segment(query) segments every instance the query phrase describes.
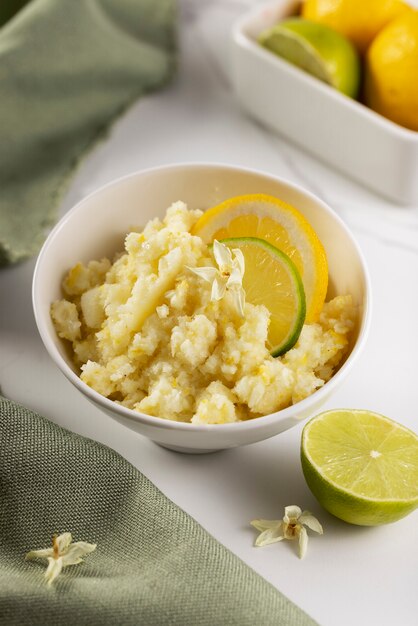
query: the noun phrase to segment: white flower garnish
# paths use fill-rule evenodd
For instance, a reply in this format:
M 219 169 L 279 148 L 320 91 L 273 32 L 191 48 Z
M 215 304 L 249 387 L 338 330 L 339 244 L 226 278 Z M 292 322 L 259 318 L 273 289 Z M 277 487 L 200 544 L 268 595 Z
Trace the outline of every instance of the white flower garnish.
M 81 563 L 84 556 L 94 551 L 97 544 L 92 544 L 85 542 L 78 542 L 72 543 L 72 534 L 67 532 L 53 538 L 51 548 L 34 550 L 27 553 L 25 557 L 27 559 L 43 558 L 48 560 L 48 566 L 45 575 L 49 586 L 53 581 L 61 572 L 62 568 L 71 565 L 75 565 Z
M 260 547 L 286 539 L 292 540 L 297 538 L 299 542 L 299 557 L 303 558 L 306 554 L 308 539 L 308 535 L 304 526 L 319 534 L 323 535 L 323 528 L 317 519 L 308 511 L 303 511 L 297 506 L 293 505 L 285 507 L 285 514 L 282 520 L 265 520 L 259 519 L 249 522 L 261 533 L 256 540 L 255 545 Z
M 245 263 L 243 254 L 241 250 L 237 248 L 232 249 L 214 239 L 213 246 L 213 251 L 214 257 L 219 269 L 212 267 L 204 267 L 194 268 L 188 267 L 188 269 L 207 282 L 212 284 L 211 301 L 217 301 L 222 299 L 227 291 L 231 294 L 236 309 L 241 317 L 244 317 L 245 292 L 242 286 L 242 282 L 245 269 Z

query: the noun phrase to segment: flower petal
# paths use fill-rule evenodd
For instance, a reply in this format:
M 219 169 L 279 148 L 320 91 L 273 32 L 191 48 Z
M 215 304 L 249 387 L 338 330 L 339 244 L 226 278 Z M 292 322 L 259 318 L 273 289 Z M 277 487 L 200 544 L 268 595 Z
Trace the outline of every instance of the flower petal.
M 226 290 L 226 281 L 219 276 L 216 276 L 212 284 L 211 299 L 213 301 L 217 301 L 222 299 L 225 294 Z
M 238 267 L 233 267 L 229 277 L 228 276 L 227 284 L 226 282 L 227 287 L 242 287 L 242 276 Z
M 47 580 L 47 585 L 51 585 L 53 581 L 61 572 L 63 565 L 63 561 L 61 557 L 57 559 L 50 557 L 48 559 L 49 563 L 47 569 L 45 573 L 45 577 Z
M 240 306 L 242 311 L 242 315 L 244 318 L 244 310 L 246 298 L 246 294 L 244 289 L 241 287 L 239 291 L 240 302 Z
M 63 557 L 63 561 L 65 566 L 69 565 L 73 565 L 82 562 L 82 557 L 92 552 L 96 549 L 97 544 L 92 544 L 85 542 L 76 542 L 70 546 L 67 552 Z
M 271 520 L 259 519 L 255 519 L 250 522 L 251 525 L 261 532 L 265 531 L 266 530 L 278 527 L 281 523 L 281 520 Z
M 319 534 L 323 535 L 323 530 L 322 526 L 318 520 L 308 511 L 303 511 L 298 520 L 301 524 L 303 524 L 313 531 Z
M 79 564 L 83 562 L 83 559 L 80 557 L 72 557 L 70 554 L 69 558 L 67 554 L 62 557 L 63 561 L 63 566 L 70 566 Z
M 245 291 L 241 288 L 237 289 L 236 288 L 229 290 L 233 301 L 233 305 L 240 317 L 243 318 L 245 317 L 244 313 L 245 297 Z
M 286 523 L 298 521 L 298 519 L 302 512 L 300 508 L 295 505 L 285 506 L 285 514 L 283 519 Z
M 48 549 L 43 549 L 33 550 L 29 552 L 25 555 L 25 559 L 30 560 L 30 559 L 39 558 L 48 558 L 53 556 L 54 552 L 53 553 L 53 548 L 46 548 Z
M 231 250 L 225 245 L 214 239 L 213 246 L 213 252 L 215 260 L 219 267 L 220 268 L 227 266 L 228 267 L 232 266 L 232 257 Z
M 305 556 L 307 549 L 308 539 L 308 535 L 306 529 L 302 526 L 300 524 L 299 531 L 299 556 L 301 559 Z
M 234 267 L 238 266 L 239 271 L 242 279 L 243 276 L 245 272 L 245 261 L 244 256 L 240 248 L 233 248 L 232 251 L 235 257 L 233 263 Z
M 71 543 L 72 539 L 72 537 L 71 533 L 67 532 L 56 537 L 56 543 L 58 547 L 58 550 L 60 555 L 64 552 L 65 552 L 68 547 Z
M 84 551 L 84 554 L 88 554 L 92 552 L 96 549 L 97 545 L 98 544 L 87 543 L 89 542 L 79 541 L 81 542 L 76 542 L 72 544 L 71 548 Z
M 187 266 L 185 267 L 189 270 L 193 273 L 198 276 L 202 279 L 209 283 L 212 283 L 218 273 L 217 269 L 213 267 L 198 267 L 194 268 Z
M 284 539 L 283 531 L 281 522 L 277 522 L 279 523 L 273 528 L 268 529 L 261 533 L 257 538 L 255 542 L 256 546 L 260 547 L 274 543 L 280 541 Z

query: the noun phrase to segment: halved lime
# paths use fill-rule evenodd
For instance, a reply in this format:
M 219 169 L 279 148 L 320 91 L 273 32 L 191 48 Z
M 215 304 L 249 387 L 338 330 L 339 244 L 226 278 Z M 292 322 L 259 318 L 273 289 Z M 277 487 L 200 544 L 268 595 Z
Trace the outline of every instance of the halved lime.
M 384 416 L 365 410 L 344 409 L 327 411 L 310 420 L 303 429 L 301 448 L 302 469 L 309 487 L 323 507 L 342 520 L 353 524 L 371 526 L 397 521 L 418 507 L 418 436 L 407 428 Z
M 306 309 L 305 297 L 303 285 L 300 275 L 294 264 L 287 255 L 277 248 L 262 239 L 250 237 L 222 239 L 221 242 L 231 248 L 238 248 L 242 251 L 245 262 L 245 269 L 243 281 L 247 301 L 256 305 L 263 304 L 271 313 L 268 337 L 268 348 L 273 356 L 279 356 L 291 348 L 296 342 L 300 334 L 305 319 Z
M 261 34 L 259 41 L 264 47 L 296 66 L 351 97 L 355 98 L 358 93 L 360 82 L 360 61 L 359 56 L 353 45 L 346 38 L 327 26 L 301 18 L 296 17 L 283 20 L 265 32 Z

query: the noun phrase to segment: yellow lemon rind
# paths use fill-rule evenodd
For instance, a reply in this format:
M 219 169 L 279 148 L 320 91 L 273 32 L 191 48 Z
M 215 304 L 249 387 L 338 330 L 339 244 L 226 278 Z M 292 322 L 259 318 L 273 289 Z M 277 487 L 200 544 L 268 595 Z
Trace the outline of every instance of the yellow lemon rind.
M 241 215 L 254 215 L 260 220 L 266 217 L 276 221 L 279 226 L 285 228 L 290 240 L 305 261 L 302 269 L 296 265 L 303 282 L 306 300 L 306 323 L 312 323 L 317 322 L 326 297 L 328 285 L 328 265 L 325 250 L 315 231 L 306 218 L 294 207 L 278 198 L 265 194 L 249 194 L 230 198 L 215 206 L 207 209 L 192 229 L 192 234 L 200 236 L 207 244 L 211 242 L 219 230 L 227 230 L 229 222 Z M 222 215 L 232 212 L 229 221 L 222 220 Z M 259 236 L 255 233 L 243 233 L 236 236 Z M 284 220 L 279 221 L 279 214 Z M 228 235 L 219 238 L 227 238 Z M 254 210 L 250 209 L 253 204 Z

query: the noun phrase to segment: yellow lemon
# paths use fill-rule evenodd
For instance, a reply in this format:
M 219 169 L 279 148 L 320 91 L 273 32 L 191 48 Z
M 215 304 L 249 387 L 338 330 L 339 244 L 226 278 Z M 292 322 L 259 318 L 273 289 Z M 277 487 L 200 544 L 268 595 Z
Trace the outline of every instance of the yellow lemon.
M 301 13 L 304 18 L 327 25 L 348 38 L 357 48 L 363 54 L 375 36 L 385 25 L 405 11 L 409 11 L 410 7 L 400 0 L 304 0 Z
M 295 265 L 302 279 L 306 300 L 306 322 L 311 323 L 317 320 L 323 306 L 328 286 L 328 269 L 325 251 L 313 228 L 303 215 L 294 207 L 275 197 L 263 194 L 254 194 L 235 197 L 207 210 L 194 226 L 192 233 L 201 237 L 205 242 L 210 243 L 215 239 L 220 240 L 238 237 L 255 237 L 265 240 L 285 253 Z
M 368 50 L 366 61 L 365 96 L 366 105 L 391 120 L 409 129 L 418 131 L 418 11 L 411 11 L 399 17 L 384 28 L 377 36 Z

